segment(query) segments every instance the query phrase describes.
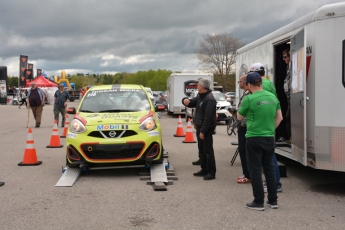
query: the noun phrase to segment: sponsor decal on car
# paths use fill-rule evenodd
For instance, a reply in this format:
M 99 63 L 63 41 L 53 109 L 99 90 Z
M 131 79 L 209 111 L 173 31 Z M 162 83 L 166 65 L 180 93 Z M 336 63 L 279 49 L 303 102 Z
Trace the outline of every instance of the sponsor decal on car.
M 77 134 L 71 133 L 67 133 L 67 138 L 76 138 L 77 136 Z
M 95 129 L 100 130 L 114 130 L 123 129 L 125 130 L 129 128 L 129 125 L 112 124 L 111 124 L 109 125 L 97 125 L 97 128 Z
M 116 120 L 130 120 L 134 121 L 139 119 L 139 117 L 138 116 L 134 116 L 129 114 L 105 114 L 100 118 L 104 119 L 108 119 L 108 118 Z
M 147 135 L 152 136 L 159 136 L 159 132 L 157 131 L 152 131 L 147 133 L 149 134 Z

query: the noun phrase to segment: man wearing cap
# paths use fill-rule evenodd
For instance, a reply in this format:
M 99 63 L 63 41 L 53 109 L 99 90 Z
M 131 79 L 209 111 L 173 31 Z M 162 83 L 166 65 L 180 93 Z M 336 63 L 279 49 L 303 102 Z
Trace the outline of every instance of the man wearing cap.
M 38 88 L 35 82 L 31 82 L 31 87 L 32 88 L 28 89 L 27 102 L 27 108 L 30 109 L 30 106 L 36 123 L 35 127 L 38 128 L 40 127 L 43 110 L 43 107 L 45 102 L 45 98 L 46 96 L 44 92 L 41 88 Z
M 64 89 L 64 85 L 62 84 L 61 83 L 58 87 L 60 88 L 55 92 L 54 97 L 54 111 L 53 109 L 54 116 L 54 120 L 56 120 L 58 125 L 59 121 L 59 113 L 61 113 L 62 119 L 61 127 L 64 127 L 65 119 L 65 112 L 67 104 L 69 100 L 69 95 L 67 91 L 65 90 Z
M 190 99 L 186 97 L 182 99 L 182 104 L 190 108 L 195 108 L 195 115 L 194 122 L 196 129 L 198 148 L 200 155 L 200 159 L 201 169 L 199 172 L 192 174 L 195 176 L 202 176 L 204 180 L 210 180 L 215 179 L 216 171 L 216 166 L 213 145 L 213 135 L 216 125 L 216 101 L 210 89 L 211 82 L 207 79 L 202 78 L 198 80 L 197 89 L 198 87 L 198 94 L 196 98 Z
M 277 199 L 277 189 L 275 173 L 273 162 L 273 158 L 275 146 L 275 142 L 274 138 L 275 132 L 275 128 L 279 125 L 282 120 L 282 115 L 279 101 L 276 96 L 262 88 L 262 80 L 261 75 L 255 72 L 252 72 L 247 74 L 246 83 L 250 94 L 244 98 L 237 114 L 239 120 L 246 118 L 247 131 L 245 136 L 246 138 L 247 163 L 251 178 L 252 190 L 253 188 L 254 201 L 246 204 L 247 208 L 255 210 L 264 210 L 264 190 L 262 184 L 262 180 L 261 169 L 263 168 L 267 184 L 268 200 L 266 204 L 272 208 L 278 208 Z
M 263 90 L 265 90 L 273 94 L 278 98 L 276 91 L 276 89 L 274 85 L 270 80 L 265 77 L 265 69 L 262 63 L 255 63 L 250 67 L 250 71 L 252 72 L 256 72 L 261 75 L 262 81 L 262 86 Z M 277 185 L 277 192 L 282 192 L 282 185 L 280 181 L 280 172 L 277 160 L 275 155 L 274 153 L 273 160 L 275 170 Z M 263 183 L 264 189 L 265 193 L 267 190 L 266 182 Z
M 264 64 L 258 63 L 254 63 L 250 68 L 250 72 L 255 72 L 259 73 L 262 78 L 262 86 L 263 90 L 265 90 L 272 93 L 273 94 L 278 98 L 277 96 L 276 89 L 274 85 L 265 75 L 265 69 L 263 65 Z

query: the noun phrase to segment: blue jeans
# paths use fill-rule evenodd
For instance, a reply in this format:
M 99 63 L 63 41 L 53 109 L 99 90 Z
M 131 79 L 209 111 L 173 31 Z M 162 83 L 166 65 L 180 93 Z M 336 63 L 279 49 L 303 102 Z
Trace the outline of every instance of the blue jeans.
M 277 186 L 275 170 L 273 162 L 273 159 L 275 147 L 275 142 L 274 137 L 251 137 L 246 139 L 246 149 L 247 163 L 248 167 L 251 177 L 251 181 L 253 192 L 254 198 L 254 202 L 258 204 L 264 204 L 264 192 L 261 171 L 263 167 L 267 185 L 268 199 L 271 203 L 277 201 Z
M 210 174 L 214 176 L 216 173 L 216 168 L 214 152 L 213 145 L 213 138 L 212 136 L 213 132 L 211 131 L 204 133 L 204 140 L 201 140 L 199 136 L 200 132 L 200 128 L 197 127 L 196 132 L 197 136 L 198 148 L 200 156 L 201 168 L 201 170 Z

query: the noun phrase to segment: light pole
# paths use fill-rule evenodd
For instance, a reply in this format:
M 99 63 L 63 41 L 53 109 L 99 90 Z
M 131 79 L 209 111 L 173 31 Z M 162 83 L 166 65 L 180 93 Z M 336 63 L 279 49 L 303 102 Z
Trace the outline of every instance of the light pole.
M 88 81 L 88 87 L 89 85 L 89 72 L 85 75 L 87 75 Z

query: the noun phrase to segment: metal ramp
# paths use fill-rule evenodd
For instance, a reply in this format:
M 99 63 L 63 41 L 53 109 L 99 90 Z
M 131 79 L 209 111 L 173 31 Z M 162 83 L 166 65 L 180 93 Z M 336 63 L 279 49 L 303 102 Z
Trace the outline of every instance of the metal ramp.
M 147 184 L 152 185 L 155 191 L 165 191 L 167 190 L 166 186 L 170 184 L 171 185 L 173 184 L 173 180 L 177 180 L 178 179 L 174 171 L 173 167 L 169 164 L 168 159 L 168 152 L 164 151 L 164 162 L 161 164 L 151 164 L 149 173 L 147 169 L 143 168 L 143 165 L 121 166 L 107 167 L 77 168 L 70 168 L 67 166 L 63 169 L 63 173 L 61 177 L 57 183 L 56 183 L 55 187 L 72 187 L 82 172 L 90 170 L 104 169 L 125 168 L 136 168 L 140 167 L 146 170 L 139 173 L 141 180 L 147 180 Z
M 173 180 L 177 180 L 178 179 L 175 175 L 174 169 L 173 168 L 166 159 L 162 164 L 157 164 L 151 165 L 150 170 L 150 172 L 146 171 L 140 173 L 140 179 L 142 180 L 146 180 L 148 185 L 152 185 L 155 191 L 166 191 L 167 189 L 166 185 L 171 185 L 173 184 Z
M 82 170 L 81 168 L 72 168 L 66 167 L 63 173 L 63 174 L 59 180 L 56 184 L 55 187 L 69 187 L 73 186 L 73 185 L 78 178 Z

